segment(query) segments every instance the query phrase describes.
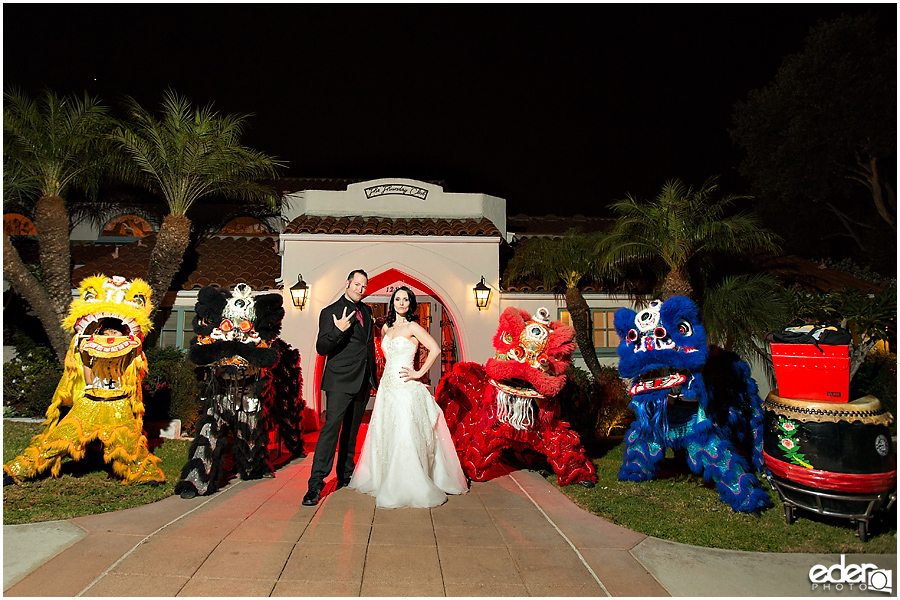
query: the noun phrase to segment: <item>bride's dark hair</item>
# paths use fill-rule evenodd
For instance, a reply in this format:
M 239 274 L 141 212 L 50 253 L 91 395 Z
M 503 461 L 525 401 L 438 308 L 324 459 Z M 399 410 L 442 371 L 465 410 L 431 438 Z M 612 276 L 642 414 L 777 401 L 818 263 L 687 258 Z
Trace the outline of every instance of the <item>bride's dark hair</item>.
M 409 301 L 409 307 L 405 317 L 407 321 L 418 322 L 418 316 L 416 313 L 417 307 L 417 303 L 415 295 L 407 286 L 401 286 L 393 292 L 390 300 L 386 323 L 388 327 L 392 327 L 398 317 L 394 305 L 395 297 L 399 291 L 406 291 Z

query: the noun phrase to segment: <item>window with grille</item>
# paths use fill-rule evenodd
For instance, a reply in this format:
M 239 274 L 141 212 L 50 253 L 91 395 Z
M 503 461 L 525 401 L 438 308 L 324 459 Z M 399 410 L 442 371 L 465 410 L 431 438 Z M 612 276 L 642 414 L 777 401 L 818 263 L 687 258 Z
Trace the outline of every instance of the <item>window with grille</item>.
M 195 313 L 193 309 L 181 308 L 162 309 L 168 311 L 168 314 L 160 332 L 159 339 L 159 346 L 164 347 L 175 347 L 186 350 L 190 347 L 191 343 L 196 336 L 193 330 L 192 322 Z
M 614 326 L 614 315 L 617 309 L 590 309 L 590 328 L 593 334 L 593 343 L 598 354 L 611 354 L 615 352 L 620 340 L 619 336 L 616 334 Z M 559 309 L 559 320 L 566 325 L 572 325 L 570 312 L 566 309 Z

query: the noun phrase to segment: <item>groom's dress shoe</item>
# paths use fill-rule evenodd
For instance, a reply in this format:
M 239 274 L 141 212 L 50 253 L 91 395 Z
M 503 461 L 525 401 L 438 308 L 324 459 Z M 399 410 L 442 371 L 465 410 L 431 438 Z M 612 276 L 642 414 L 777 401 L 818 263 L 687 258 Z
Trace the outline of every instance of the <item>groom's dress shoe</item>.
M 310 489 L 302 499 L 302 505 L 307 506 L 314 506 L 318 504 L 321 498 L 319 491 Z

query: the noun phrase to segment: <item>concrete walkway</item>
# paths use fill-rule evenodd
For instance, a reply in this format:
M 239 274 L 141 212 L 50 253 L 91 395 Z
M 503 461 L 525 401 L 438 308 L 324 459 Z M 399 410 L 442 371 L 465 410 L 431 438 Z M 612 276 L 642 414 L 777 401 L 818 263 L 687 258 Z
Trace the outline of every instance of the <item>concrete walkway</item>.
M 811 566 L 839 564 L 840 555 L 752 553 L 705 549 L 659 540 L 624 529 L 580 509 L 536 473 L 505 468 L 490 481 L 473 483 L 467 495 L 450 497 L 446 504 L 432 509 L 377 510 L 371 497 L 346 489 L 330 492 L 317 507 L 301 507 L 312 456 L 283 465 L 274 479 L 245 482 L 235 479 L 216 495 L 185 500 L 174 496 L 149 505 L 123 511 L 35 525 L 4 526 L 4 596 L 706 596 L 759 596 L 886 595 L 878 592 L 813 590 L 807 575 Z M 896 573 L 896 555 L 848 555 L 847 563 L 872 563 Z

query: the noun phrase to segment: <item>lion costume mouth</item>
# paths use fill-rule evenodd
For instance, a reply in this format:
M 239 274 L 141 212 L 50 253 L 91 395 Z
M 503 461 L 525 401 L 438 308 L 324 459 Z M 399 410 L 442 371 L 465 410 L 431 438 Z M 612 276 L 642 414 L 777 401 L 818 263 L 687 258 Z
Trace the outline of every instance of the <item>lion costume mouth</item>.
M 686 382 L 691 375 L 689 371 L 678 371 L 672 372 L 668 369 L 656 369 L 641 375 L 640 381 L 629 388 L 629 394 L 635 395 L 650 391 L 673 388 Z
M 80 346 L 80 350 L 94 357 L 101 358 L 113 358 L 123 356 L 141 347 L 141 341 L 132 335 L 124 336 L 112 336 L 90 335 L 83 340 Z

